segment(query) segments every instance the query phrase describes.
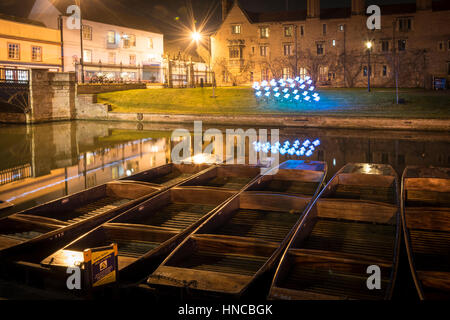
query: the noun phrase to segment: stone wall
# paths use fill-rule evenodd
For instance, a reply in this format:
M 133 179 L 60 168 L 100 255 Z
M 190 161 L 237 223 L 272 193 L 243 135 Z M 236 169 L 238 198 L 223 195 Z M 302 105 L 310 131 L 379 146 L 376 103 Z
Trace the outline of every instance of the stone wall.
M 145 83 L 133 83 L 131 84 L 79 84 L 78 87 L 78 94 L 91 94 L 108 92 L 119 91 L 138 89 L 146 89 L 147 87 Z
M 81 120 L 89 120 L 93 119 L 100 120 L 106 120 L 108 117 L 109 106 L 104 104 L 97 104 L 97 94 L 84 94 L 82 95 L 78 95 L 76 101 L 76 119 Z
M 69 120 L 75 118 L 75 106 L 76 88 L 75 73 L 63 73 L 49 72 L 45 70 L 32 69 L 30 79 L 30 94 L 31 112 L 28 117 L 28 122 L 36 122 L 60 120 Z

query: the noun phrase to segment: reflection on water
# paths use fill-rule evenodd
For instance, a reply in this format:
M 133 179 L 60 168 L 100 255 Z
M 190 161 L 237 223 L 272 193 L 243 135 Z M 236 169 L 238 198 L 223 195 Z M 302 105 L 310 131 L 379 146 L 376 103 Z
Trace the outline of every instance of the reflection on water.
M 31 126 L 15 125 L 0 125 L 0 200 L 8 200 L 15 204 L 14 208 L 0 215 L 7 214 L 113 180 L 158 166 L 169 162 L 173 144 L 170 140 L 173 129 L 184 128 L 193 131 L 192 124 L 182 124 L 178 125 L 94 122 L 75 121 L 70 122 L 43 124 Z M 450 137 L 445 133 L 419 132 L 369 131 L 322 129 L 280 128 L 280 141 L 313 138 L 320 138 L 321 144 L 310 159 L 327 161 L 329 169 L 328 178 L 348 162 L 390 163 L 400 176 L 406 165 L 425 165 L 450 166 Z M 280 162 L 290 158 L 299 159 L 295 156 L 280 157 Z M 210 127 L 204 126 L 204 131 Z M 225 132 L 225 128 L 218 128 Z

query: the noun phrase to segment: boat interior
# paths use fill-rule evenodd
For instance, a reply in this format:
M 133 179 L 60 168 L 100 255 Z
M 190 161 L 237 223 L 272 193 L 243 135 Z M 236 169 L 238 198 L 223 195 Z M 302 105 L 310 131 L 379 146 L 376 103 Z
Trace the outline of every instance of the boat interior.
M 399 210 L 397 195 L 398 183 L 395 172 L 390 166 L 358 164 L 350 164 L 340 170 L 321 193 L 318 198 L 305 215 L 289 246 L 277 271 L 269 297 L 275 299 L 383 299 L 391 294 L 391 281 L 395 273 L 398 250 Z M 381 275 L 381 290 L 369 290 L 366 284 L 368 276 L 366 270 L 369 265 L 376 265 L 380 267 Z
M 412 267 L 420 283 L 418 287 L 421 298 L 431 298 L 446 291 L 449 298 L 450 286 L 450 168 L 427 168 L 407 167 L 404 173 L 403 182 L 404 217 L 406 225 L 410 252 L 412 256 Z
M 118 243 L 118 255 L 119 271 L 146 257 L 162 255 L 172 249 L 174 245 L 180 242 L 186 234 L 205 219 L 220 205 L 236 194 L 234 191 L 211 188 L 185 187 L 175 187 L 163 192 L 118 216 L 76 240 L 63 249 L 43 260 L 41 264 L 55 267 L 62 266 L 67 267 L 67 263 L 71 261 L 67 256 L 82 254 L 84 249 L 104 246 L 113 243 Z M 147 272 L 151 272 L 150 268 Z

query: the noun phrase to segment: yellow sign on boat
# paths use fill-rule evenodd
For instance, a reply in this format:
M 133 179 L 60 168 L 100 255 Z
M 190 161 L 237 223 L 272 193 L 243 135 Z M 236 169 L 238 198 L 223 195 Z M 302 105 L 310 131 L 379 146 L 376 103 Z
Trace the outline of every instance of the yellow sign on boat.
M 112 283 L 117 280 L 117 267 L 118 269 L 117 259 L 118 253 L 117 244 L 114 243 L 109 246 L 97 248 L 88 249 L 84 250 L 84 262 L 86 266 L 86 270 L 88 273 L 91 287 L 97 287 Z

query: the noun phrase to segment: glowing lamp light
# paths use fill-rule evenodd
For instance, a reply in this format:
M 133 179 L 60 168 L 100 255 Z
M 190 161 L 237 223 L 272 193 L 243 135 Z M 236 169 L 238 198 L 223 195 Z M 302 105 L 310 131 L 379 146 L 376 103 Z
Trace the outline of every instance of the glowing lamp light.
M 309 91 L 314 91 L 315 87 L 313 86 L 312 85 L 309 89 Z
M 288 99 L 290 96 L 290 94 L 287 94 L 283 96 L 285 97 L 283 98 Z
M 192 35 L 191 34 L 193 40 L 198 42 L 199 41 L 200 41 L 202 37 L 200 33 L 198 32 L 193 32 Z
M 256 96 L 260 97 L 262 93 L 260 92 L 262 91 L 257 91 L 256 94 Z
M 300 96 L 298 95 L 297 94 L 294 98 L 295 100 L 299 100 Z
M 271 96 L 270 95 L 270 92 L 266 92 L 265 95 L 267 97 Z
M 280 93 L 276 93 L 274 96 L 278 98 L 280 95 Z
M 305 85 L 303 83 L 300 87 L 301 90 L 302 88 L 302 91 L 305 87 Z
M 304 100 L 309 101 L 310 101 L 310 97 L 308 96 L 307 95 L 304 99 Z
M 304 154 L 308 157 L 309 157 L 314 153 L 310 150 L 309 150 Z
M 366 42 L 366 47 L 369 49 L 373 48 L 372 47 L 372 43 L 373 42 L 370 41 Z
M 321 142 L 319 141 L 321 140 L 315 139 L 317 140 L 313 141 L 313 145 L 317 147 L 318 146 L 319 146 Z
M 265 79 L 264 81 L 262 81 L 261 85 L 265 87 L 266 85 L 267 87 L 268 83 Z
M 308 147 L 311 143 L 311 141 L 309 140 L 305 140 L 303 144 L 304 147 Z

